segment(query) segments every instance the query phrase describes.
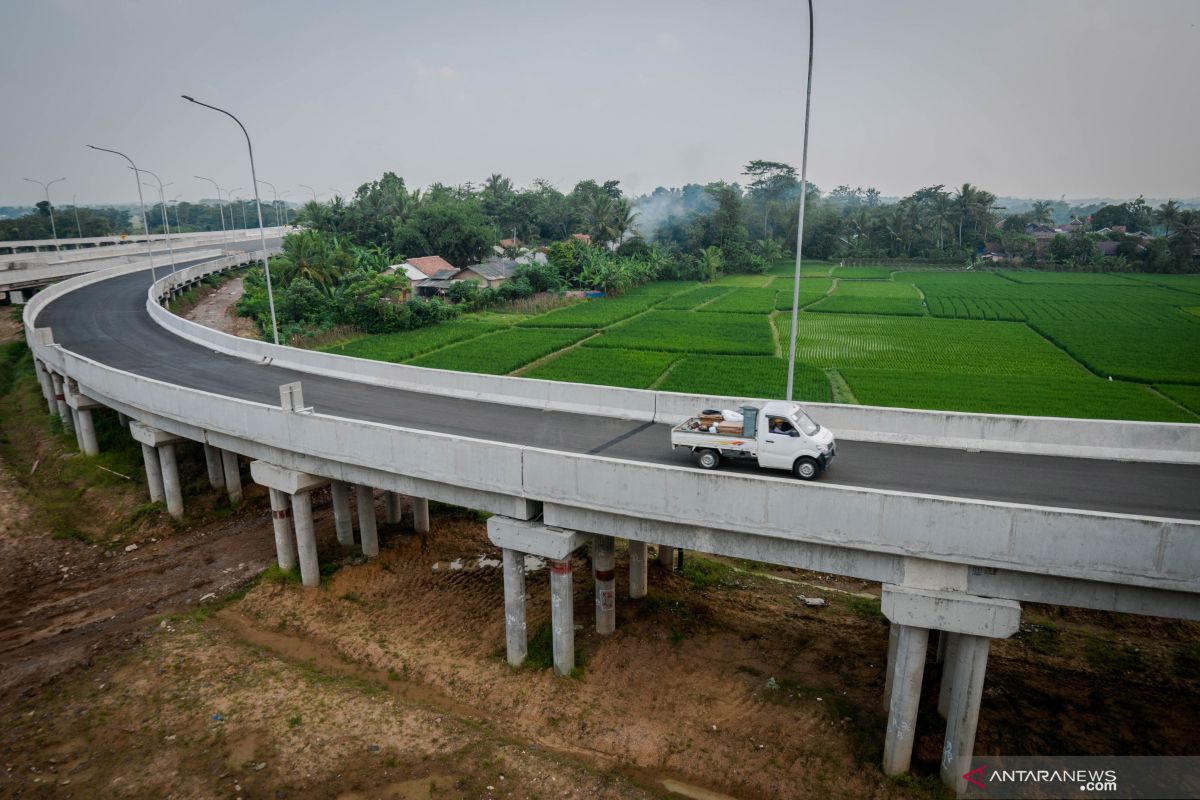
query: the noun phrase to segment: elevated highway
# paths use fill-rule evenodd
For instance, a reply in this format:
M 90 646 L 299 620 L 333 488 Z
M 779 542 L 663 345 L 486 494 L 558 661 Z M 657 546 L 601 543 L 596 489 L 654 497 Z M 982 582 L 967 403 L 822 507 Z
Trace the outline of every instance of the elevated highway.
M 810 484 L 746 468 L 704 473 L 669 447 L 666 427 L 700 407 L 730 407 L 752 398 L 715 398 L 454 373 L 333 356 L 237 339 L 172 316 L 159 301 L 207 275 L 245 261 L 245 255 L 191 264 L 154 284 L 138 264 L 66 280 L 34 297 L 24 316 L 49 406 L 77 431 L 85 453 L 96 446 L 87 436 L 92 408 L 109 407 L 133 420 L 130 432 L 143 444 L 151 495 L 183 513 L 173 446 L 185 439 L 204 443 L 212 485 L 240 496 L 239 456 L 252 458 L 251 476 L 271 489 L 279 562 L 300 567 L 305 585 L 319 583 L 310 492 L 331 485 L 338 539 L 355 545 L 351 493 L 358 503 L 358 545 L 370 556 L 378 551 L 372 489 L 384 489 L 389 518 L 400 514 L 400 495 L 410 496 L 418 529 L 428 526 L 427 501 L 433 499 L 490 511 L 489 536 L 504 552 L 508 657 L 518 664 L 525 656 L 524 553 L 552 558 L 551 594 L 556 670 L 567 673 L 574 664 L 570 554 L 590 543 L 595 577 L 598 631 L 611 632 L 614 623 L 613 538 L 629 539 L 632 596 L 646 593 L 647 544 L 689 549 L 881 581 L 890 621 L 885 770 L 894 775 L 908 768 L 929 631 L 938 631 L 946 736 L 942 775 L 958 788 L 970 758 L 990 639 L 1016 632 L 1021 602 L 1042 602 L 1200 620 L 1200 426 L 976 415 L 810 404 L 812 415 L 840 434 L 839 458 L 824 479 Z

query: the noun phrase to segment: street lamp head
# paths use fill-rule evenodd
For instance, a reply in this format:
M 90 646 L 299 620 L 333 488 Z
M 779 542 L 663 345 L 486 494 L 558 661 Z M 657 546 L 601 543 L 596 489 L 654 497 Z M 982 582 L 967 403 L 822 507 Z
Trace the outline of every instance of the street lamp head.
M 181 98 L 194 103 L 198 101 L 195 101 L 191 96 L 185 95 L 181 95 Z

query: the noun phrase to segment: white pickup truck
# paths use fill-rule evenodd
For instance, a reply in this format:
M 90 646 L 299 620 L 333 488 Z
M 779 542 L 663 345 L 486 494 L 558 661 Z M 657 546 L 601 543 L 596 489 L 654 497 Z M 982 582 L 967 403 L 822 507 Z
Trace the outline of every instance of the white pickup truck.
M 790 470 L 798 478 L 811 481 L 828 468 L 836 453 L 834 433 L 814 422 L 798 404 L 781 401 L 770 401 L 761 406 L 741 406 L 731 419 L 723 419 L 722 412 L 704 412 L 677 425 L 671 431 L 672 448 L 687 448 L 692 451 L 699 466 L 709 470 L 719 468 L 722 458 L 736 458 L 754 460 L 762 467 Z

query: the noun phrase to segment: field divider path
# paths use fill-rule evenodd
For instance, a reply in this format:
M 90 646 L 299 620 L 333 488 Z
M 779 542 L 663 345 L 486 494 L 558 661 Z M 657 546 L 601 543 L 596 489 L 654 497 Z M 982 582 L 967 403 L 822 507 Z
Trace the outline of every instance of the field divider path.
M 690 309 L 685 309 L 689 312 L 696 312 L 711 304 L 732 294 L 738 290 L 738 287 L 731 287 L 725 292 Z
M 406 363 L 414 359 L 423 357 L 460 344 L 477 340 L 500 332 L 515 327 L 515 323 L 509 323 L 507 327 L 500 330 L 488 330 L 466 338 L 449 341 L 433 348 L 416 353 L 401 361 L 392 363 Z
M 675 369 L 687 356 L 683 354 L 681 357 L 674 360 L 667 367 L 647 388 L 647 390 L 657 390 L 666 380 Z
M 774 346 L 774 355 L 777 357 L 784 357 L 784 354 L 778 328 L 776 324 L 776 318 L 784 312 L 776 310 L 768 314 L 768 322 L 771 329 Z
M 1200 420 L 1200 414 L 1196 414 L 1193 410 L 1182 404 L 1173 398 L 1163 393 L 1155 385 L 1145 384 L 1145 387 L 1152 393 L 1160 397 L 1180 409 L 1185 413 Z
M 835 368 L 827 368 L 824 371 L 829 383 L 833 403 L 851 404 L 856 405 L 860 404 L 852 389 L 841 373 Z
M 1064 354 L 1084 370 L 1088 374 L 1102 380 L 1109 379 L 1111 376 L 1102 375 L 1095 371 L 1064 347 L 1039 330 L 1036 326 L 1031 324 L 1027 320 L 1020 323 L 1023 324 L 1039 337 Z M 1007 322 L 1011 324 L 1019 321 L 997 320 L 984 320 L 988 322 Z

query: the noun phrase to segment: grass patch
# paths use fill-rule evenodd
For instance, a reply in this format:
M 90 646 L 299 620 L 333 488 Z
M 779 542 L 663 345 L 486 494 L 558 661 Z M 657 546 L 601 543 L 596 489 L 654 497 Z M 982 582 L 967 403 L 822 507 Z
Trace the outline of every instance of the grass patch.
M 755 316 L 740 314 L 703 314 L 678 311 L 660 311 L 655 309 L 626 324 L 604 332 L 584 346 L 693 353 L 771 355 L 774 351 L 774 343 L 768 319 L 764 316 Z
M 753 398 L 782 398 L 786 388 L 787 359 L 767 356 L 683 356 L 658 388 L 663 391 L 708 395 Z M 795 373 L 797 398 L 809 402 L 830 402 L 831 394 L 828 378 L 822 370 L 798 362 Z
M 881 602 L 878 598 L 870 597 L 863 597 L 856 595 L 846 596 L 846 604 L 853 613 L 866 621 L 884 625 L 889 623 L 881 609 Z
M 519 325 L 523 327 L 583 328 L 599 329 L 639 313 L 660 301 L 660 296 L 652 295 L 643 295 L 612 298 L 606 298 L 583 302 L 522 321 Z
M 720 562 L 690 553 L 684 559 L 682 575 L 689 580 L 696 589 L 704 589 L 729 585 L 735 576 L 735 571 L 730 567 Z
M 299 585 L 301 582 L 301 577 L 298 566 L 290 569 L 285 569 L 281 567 L 276 563 L 272 563 L 261 573 L 261 580 L 265 583 L 277 585 Z
M 407 362 L 417 366 L 490 374 L 506 374 L 590 335 L 593 331 L 582 329 L 548 328 L 544 329 L 513 328 L 447 347 Z
M 610 349 L 581 347 L 566 352 L 526 373 L 524 377 L 642 389 L 649 387 L 680 356 L 670 353 L 617 349 Z
M 505 329 L 508 325 L 499 323 L 462 319 L 442 323 L 424 328 L 398 333 L 364 337 L 330 347 L 322 348 L 323 352 L 389 362 L 401 362 L 443 347 Z

